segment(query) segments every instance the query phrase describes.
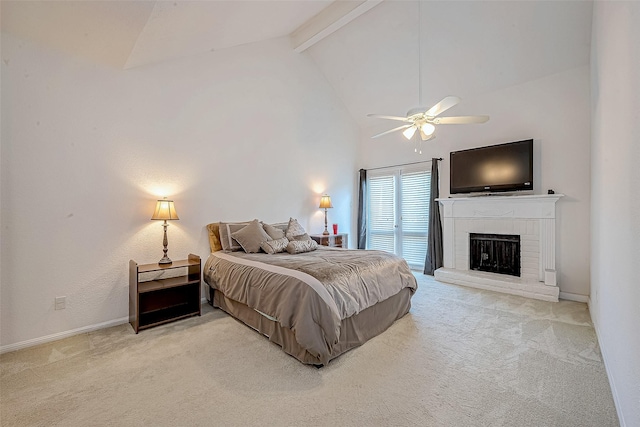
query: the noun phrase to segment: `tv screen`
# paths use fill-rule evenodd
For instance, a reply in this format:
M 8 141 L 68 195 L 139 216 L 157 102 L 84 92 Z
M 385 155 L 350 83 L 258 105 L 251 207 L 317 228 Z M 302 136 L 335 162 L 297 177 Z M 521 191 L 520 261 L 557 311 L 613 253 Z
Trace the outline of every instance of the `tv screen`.
M 453 152 L 450 153 L 450 193 L 493 192 L 522 191 L 533 189 L 533 139 Z

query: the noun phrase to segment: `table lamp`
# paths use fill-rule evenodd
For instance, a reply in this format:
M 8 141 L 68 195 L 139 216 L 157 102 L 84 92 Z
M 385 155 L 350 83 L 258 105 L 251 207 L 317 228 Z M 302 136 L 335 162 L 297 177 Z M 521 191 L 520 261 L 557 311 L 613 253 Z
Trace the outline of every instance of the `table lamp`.
M 322 234 L 324 235 L 328 235 L 330 234 L 327 228 L 327 209 L 333 207 L 332 205 L 330 196 L 326 194 L 324 194 L 321 198 L 319 208 L 324 208 L 325 212 L 324 218 L 325 226 L 324 230 Z
M 157 200 L 155 211 L 151 219 L 154 220 L 164 220 L 163 226 L 164 228 L 164 237 L 163 241 L 164 249 L 163 248 L 164 256 L 157 264 L 171 264 L 172 260 L 167 255 L 168 248 L 167 229 L 168 225 L 167 220 L 178 220 L 177 212 L 176 212 L 173 200 L 167 200 L 166 197 L 161 200 Z

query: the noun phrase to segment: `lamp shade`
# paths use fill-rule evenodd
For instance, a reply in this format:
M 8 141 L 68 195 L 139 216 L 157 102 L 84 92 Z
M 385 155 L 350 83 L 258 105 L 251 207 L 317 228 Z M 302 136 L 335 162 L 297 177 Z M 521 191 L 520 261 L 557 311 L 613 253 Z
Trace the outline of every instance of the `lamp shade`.
M 325 208 L 325 209 L 334 207 L 332 205 L 330 196 L 325 194 L 321 197 L 320 202 L 319 208 Z
M 433 124 L 429 123 L 425 123 L 421 125 L 421 133 L 423 133 L 428 136 L 432 135 L 433 134 L 435 130 L 435 126 Z
M 166 198 L 162 200 L 158 200 L 156 206 L 155 210 L 151 219 L 154 220 L 177 220 L 179 219 L 175 208 L 173 200 L 167 200 Z
M 416 131 L 416 126 L 412 126 L 406 129 L 402 132 L 406 139 L 409 140 L 412 138 Z

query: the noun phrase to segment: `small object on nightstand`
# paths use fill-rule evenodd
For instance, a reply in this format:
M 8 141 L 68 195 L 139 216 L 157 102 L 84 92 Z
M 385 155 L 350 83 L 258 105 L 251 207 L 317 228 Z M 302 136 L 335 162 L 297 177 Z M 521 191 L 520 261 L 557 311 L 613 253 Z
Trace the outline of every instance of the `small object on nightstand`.
M 338 224 L 333 224 L 333 233 L 335 236 L 338 232 Z
M 553 189 L 549 189 L 548 192 L 548 194 L 555 194 L 555 191 Z
M 136 334 L 141 330 L 176 320 L 201 314 L 201 259 L 198 255 L 189 254 L 188 259 L 176 261 L 171 264 L 147 264 L 139 265 L 132 259 L 129 263 L 129 320 Z M 186 274 L 177 276 L 152 280 L 141 280 L 140 275 L 147 273 L 155 273 L 155 275 L 166 270 L 173 270 L 185 267 Z
M 164 220 L 163 226 L 164 228 L 164 236 L 163 240 L 164 250 L 163 248 L 164 256 L 158 263 L 161 264 L 170 264 L 172 263 L 171 259 L 167 256 L 168 247 L 167 230 L 168 225 L 167 220 L 178 220 L 177 212 L 176 212 L 173 200 L 167 200 L 166 197 L 162 200 L 157 200 L 156 208 L 153 215 L 151 219 L 154 220 Z
M 309 236 L 314 240 L 320 245 L 324 246 L 340 248 L 348 248 L 348 233 L 338 233 L 334 235 L 315 234 Z
M 324 232 L 321 234 L 325 235 L 329 235 L 329 232 L 327 228 L 327 209 L 333 207 L 331 203 L 331 199 L 329 195 L 325 194 L 321 197 L 319 208 L 324 208 L 325 212 L 324 218 L 325 226 Z

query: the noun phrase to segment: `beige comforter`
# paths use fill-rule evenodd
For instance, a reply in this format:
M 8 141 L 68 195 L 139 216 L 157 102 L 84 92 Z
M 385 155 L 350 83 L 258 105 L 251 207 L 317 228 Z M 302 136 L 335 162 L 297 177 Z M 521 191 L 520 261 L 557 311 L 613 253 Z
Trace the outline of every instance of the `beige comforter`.
M 211 254 L 204 267 L 204 277 L 206 282 L 229 298 L 242 303 L 274 319 L 283 326 L 292 330 L 299 344 L 326 364 L 339 338 L 341 321 L 400 292 L 404 288 L 417 289 L 417 283 L 406 262 L 401 258 L 382 251 L 364 250 L 344 250 L 321 247 L 316 251 L 300 254 L 247 254 L 243 252 L 216 252 Z

